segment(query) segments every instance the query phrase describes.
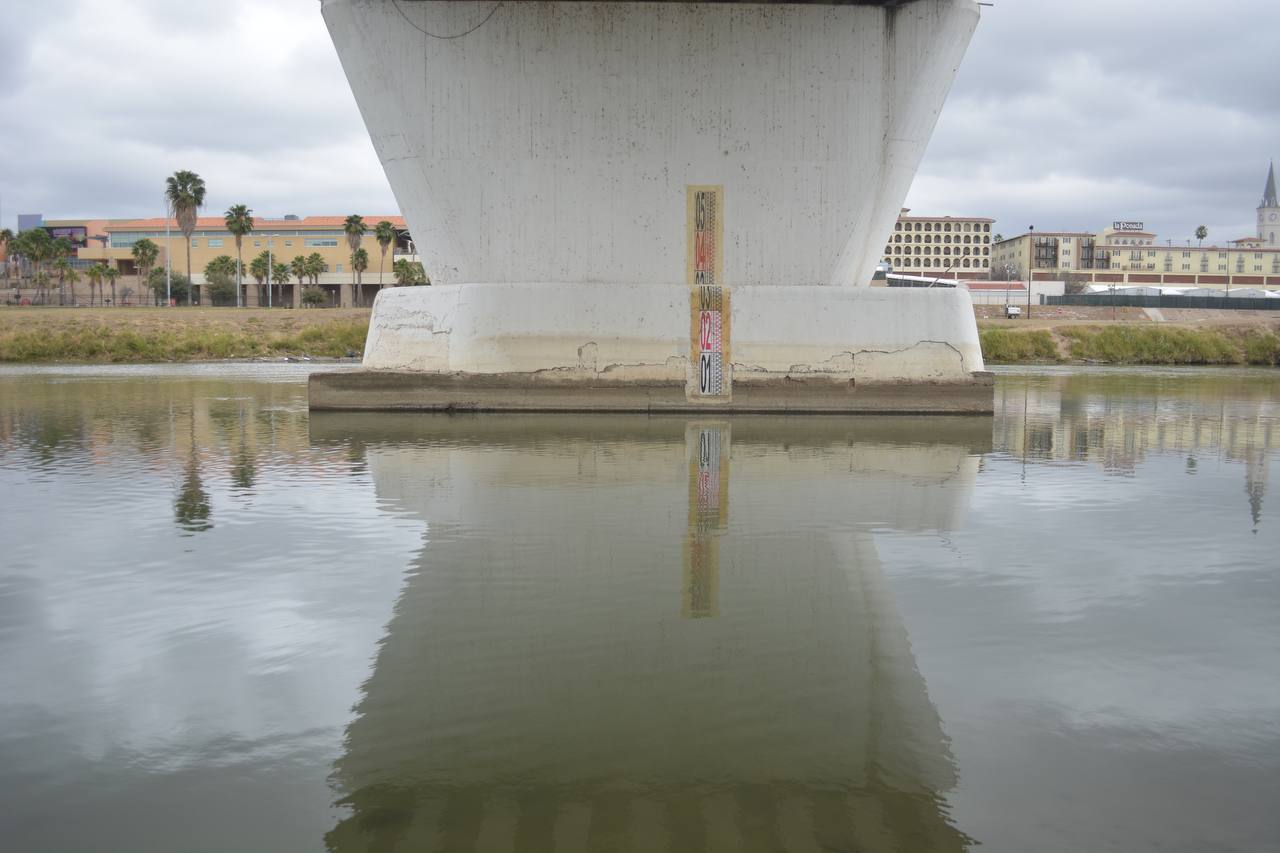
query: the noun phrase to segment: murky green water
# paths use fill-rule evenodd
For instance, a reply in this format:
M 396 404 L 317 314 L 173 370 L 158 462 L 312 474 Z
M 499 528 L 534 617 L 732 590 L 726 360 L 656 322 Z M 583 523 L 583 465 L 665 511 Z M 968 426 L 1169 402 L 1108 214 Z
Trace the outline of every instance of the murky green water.
M 1280 373 L 1241 371 L 1042 372 L 1001 375 L 995 419 L 833 419 L 307 415 L 303 372 L 290 366 L 0 370 L 0 849 L 29 851 L 614 851 L 937 851 L 1266 850 L 1280 845 L 1280 581 Z

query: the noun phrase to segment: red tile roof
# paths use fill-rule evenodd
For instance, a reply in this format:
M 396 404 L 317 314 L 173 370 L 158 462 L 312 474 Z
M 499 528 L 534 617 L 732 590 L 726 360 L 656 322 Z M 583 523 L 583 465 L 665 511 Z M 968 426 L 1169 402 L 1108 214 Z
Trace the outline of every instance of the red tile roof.
M 274 229 L 285 230 L 320 229 L 340 229 L 347 216 L 309 216 L 296 220 L 274 219 L 255 217 L 254 232 L 263 232 Z M 124 222 L 117 222 L 105 226 L 105 230 L 112 232 L 145 231 L 163 230 L 166 226 L 166 219 L 161 217 Z M 225 218 L 221 216 L 213 217 L 198 217 L 195 230 L 226 230 Z M 384 219 L 389 221 L 398 228 L 406 228 L 403 216 L 381 215 L 365 215 L 364 220 L 370 231 L 376 223 Z M 169 219 L 168 223 L 174 231 L 178 230 L 176 220 Z

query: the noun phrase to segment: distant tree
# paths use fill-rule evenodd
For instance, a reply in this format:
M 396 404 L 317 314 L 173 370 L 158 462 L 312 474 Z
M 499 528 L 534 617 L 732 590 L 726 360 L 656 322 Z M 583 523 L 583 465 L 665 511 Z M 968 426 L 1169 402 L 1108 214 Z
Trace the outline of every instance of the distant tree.
M 187 263 L 187 280 L 191 280 L 191 237 L 196 227 L 198 211 L 204 204 L 206 189 L 203 179 L 196 173 L 186 170 L 181 170 L 166 179 L 165 195 L 170 208 L 185 239 Z M 193 305 L 193 288 L 189 287 L 187 292 L 188 306 Z
M 291 275 L 291 266 L 287 263 L 279 261 L 273 261 L 271 271 L 272 286 L 278 287 L 278 297 L 276 301 L 277 306 L 283 306 L 284 294 L 284 286 L 289 282 Z
M 1007 264 L 998 266 L 993 264 L 991 268 L 991 280 L 996 281 L 1019 281 L 1023 280 L 1023 271 L 1021 266 L 1016 264 Z
M 1057 275 L 1064 283 L 1064 293 L 1070 295 L 1083 293 L 1086 285 L 1090 279 L 1088 275 L 1077 271 L 1064 270 L 1060 270 Z
M 362 293 L 363 277 L 363 272 L 367 270 L 369 261 L 369 256 L 367 250 L 362 247 L 356 249 L 352 254 L 351 258 L 352 268 L 356 276 L 361 296 L 357 300 L 357 305 L 363 305 Z
M 323 257 L 318 253 L 313 252 L 306 257 L 307 269 L 307 274 L 310 279 L 313 286 L 318 286 L 320 275 L 328 272 L 329 268 Z
M 166 297 L 166 277 L 164 269 L 158 267 L 151 270 L 147 279 L 148 286 L 153 294 L 155 304 L 162 304 Z M 169 277 L 168 292 L 172 299 L 180 301 L 186 298 L 190 290 L 190 281 L 181 272 L 172 272 Z
M 236 303 L 238 307 L 247 302 L 247 298 L 242 302 L 243 271 L 242 254 L 242 239 L 254 230 L 254 219 L 251 211 L 246 205 L 238 204 L 231 207 L 225 213 L 225 223 L 228 231 L 234 236 L 237 251 L 236 262 Z
M 311 286 L 304 289 L 301 297 L 301 301 L 304 306 L 312 307 L 316 307 L 323 304 L 327 301 L 328 297 L 324 290 L 318 287 Z
M 249 265 L 249 271 L 251 276 L 255 279 L 260 290 L 264 285 L 268 277 L 269 265 L 271 261 L 271 257 L 267 250 L 263 250 L 259 255 L 252 259 Z
M 1203 240 L 1207 238 L 1208 234 L 1208 230 L 1205 225 L 1201 225 L 1196 228 L 1195 235 L 1198 241 L 1198 246 L 1202 246 Z
M 383 275 L 385 264 L 385 260 L 388 250 L 398 237 L 394 224 L 387 220 L 381 220 L 374 227 L 374 235 L 380 247 L 379 289 L 383 287 Z
M 116 281 L 119 275 L 119 270 L 112 266 L 106 266 L 103 271 L 103 279 L 110 284 L 112 295 L 112 301 L 113 307 L 117 307 L 116 288 Z
M 101 285 L 105 277 L 104 273 L 106 268 L 104 264 L 99 263 L 90 266 L 86 271 L 85 275 L 90 287 L 90 306 L 94 305 L 94 293 L 96 287 L 99 293 L 99 301 L 101 292 Z
M 0 249 L 4 250 L 6 254 L 4 265 L 4 275 L 6 282 L 10 274 L 10 267 L 8 255 L 12 248 L 12 243 L 14 239 L 14 232 L 8 228 L 0 229 Z
M 305 284 L 308 274 L 308 268 L 306 256 L 301 255 L 296 255 L 290 263 L 290 269 L 300 288 Z
M 349 249 L 352 255 L 359 249 L 364 235 L 368 229 L 365 222 L 361 216 L 352 214 L 344 222 L 343 229 Z M 358 280 L 354 266 L 354 256 L 352 265 L 353 287 L 356 291 L 356 304 L 362 303 Z
M 1003 235 L 998 232 L 993 235 L 992 240 L 993 243 L 998 243 L 1004 241 Z
M 238 261 L 227 255 L 220 255 L 210 260 L 206 265 L 203 271 L 208 288 L 210 303 L 216 305 L 228 303 L 233 304 L 239 304 L 236 278 L 239 267 Z
M 42 226 L 21 232 L 12 240 L 12 250 L 29 265 L 32 278 L 37 288 L 43 291 L 45 280 L 43 264 L 55 257 L 54 239 Z
M 430 282 L 421 264 L 417 262 L 412 262 L 403 258 L 393 262 L 393 274 L 399 286 L 407 286 L 428 285 Z
M 207 280 L 211 282 L 216 281 L 220 283 L 230 283 L 234 285 L 238 266 L 237 261 L 229 256 L 225 255 L 219 255 L 208 262 L 204 269 L 204 274 Z
M 75 272 L 68 258 L 60 257 L 53 261 L 51 267 L 57 277 L 59 293 L 59 304 L 64 304 L 65 298 L 65 288 L 68 277 Z
M 131 248 L 131 253 L 138 271 L 139 284 L 144 281 L 149 281 L 151 272 L 158 258 L 159 246 L 148 238 L 141 238 L 135 242 Z

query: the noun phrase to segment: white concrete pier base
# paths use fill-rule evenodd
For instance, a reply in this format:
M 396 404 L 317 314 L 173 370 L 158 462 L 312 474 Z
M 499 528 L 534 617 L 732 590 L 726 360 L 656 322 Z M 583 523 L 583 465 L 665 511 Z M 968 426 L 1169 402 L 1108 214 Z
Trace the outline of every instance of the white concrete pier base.
M 532 411 L 880 413 L 991 413 L 993 404 L 992 379 L 985 370 L 967 290 L 765 286 L 730 288 L 725 341 L 727 393 L 709 398 L 696 391 L 696 322 L 691 315 L 690 288 L 677 285 L 529 284 L 453 285 L 382 290 L 375 301 L 362 371 L 312 375 L 309 399 L 312 409 L 382 409 Z

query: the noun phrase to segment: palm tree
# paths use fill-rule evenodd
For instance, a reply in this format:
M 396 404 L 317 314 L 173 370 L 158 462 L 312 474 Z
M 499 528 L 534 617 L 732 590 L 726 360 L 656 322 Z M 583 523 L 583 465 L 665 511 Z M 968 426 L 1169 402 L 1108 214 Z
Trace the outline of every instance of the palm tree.
M 1208 235 L 1208 228 L 1204 225 L 1199 225 L 1195 231 L 1195 235 L 1198 240 L 1198 246 L 1202 246 L 1203 241 Z
M 321 274 L 328 272 L 328 265 L 319 253 L 313 252 L 306 258 L 307 268 L 307 274 L 311 279 L 313 286 L 318 286 L 318 280 Z
M 8 228 L 4 228 L 0 230 L 0 248 L 4 249 L 6 253 L 4 264 L 4 275 L 7 282 L 8 281 L 10 268 L 8 256 L 8 252 L 14 239 L 14 234 L 12 230 Z
M 76 299 L 75 286 L 81 278 L 80 273 L 68 263 L 68 268 L 65 275 L 65 280 L 70 292 L 70 303 L 73 307 L 77 304 Z
M 40 227 L 21 232 L 13 241 L 13 251 L 31 265 L 32 275 L 36 288 L 43 293 L 45 278 L 42 264 L 54 257 L 54 241 L 48 231 Z
M 242 251 L 242 239 L 254 230 L 254 220 L 251 209 L 242 204 L 230 206 L 225 215 L 225 223 L 228 231 L 234 236 L 237 251 L 236 284 L 236 301 L 237 307 L 242 307 L 241 291 L 243 278 Z
M 278 297 L 276 301 L 276 306 L 283 307 L 284 299 L 284 286 L 289 282 L 291 270 L 290 264 L 284 262 L 276 261 L 272 263 L 272 284 L 278 287 Z
M 64 304 L 65 296 L 65 288 L 68 278 L 75 272 L 68 258 L 64 257 L 59 257 L 52 264 L 54 270 L 57 275 L 59 284 L 59 304 Z
M 299 290 L 302 288 L 308 275 L 308 266 L 306 256 L 298 255 L 290 262 L 290 269 L 294 278 L 297 280 Z
M 158 259 L 159 249 L 158 245 L 146 238 L 141 238 L 135 242 L 131 248 L 131 252 L 138 270 L 139 284 L 139 293 L 143 288 L 143 283 L 149 279 L 150 271 Z
M 353 256 L 356 251 L 360 246 L 364 235 L 368 229 L 362 217 L 354 214 L 347 217 L 344 222 L 343 228 L 348 246 Z M 355 270 L 353 257 L 352 271 L 353 279 L 352 284 L 356 291 L 356 304 L 360 305 L 362 301 Z
M 426 285 L 430 283 L 425 274 L 420 263 L 410 261 L 403 258 L 393 262 L 393 274 L 399 286 L 409 286 Z
M 116 292 L 115 286 L 119 271 L 114 267 L 109 266 L 104 268 L 103 273 L 103 278 L 110 283 L 113 296 L 113 307 L 117 307 Z
M 362 247 L 356 249 L 352 254 L 352 268 L 357 277 L 358 285 L 362 292 L 362 273 L 368 269 L 369 257 L 367 250 Z
M 104 277 L 104 271 L 106 268 L 104 264 L 99 263 L 91 266 L 86 270 L 86 277 L 90 285 L 90 306 L 93 306 L 95 285 L 101 294 L 100 287 Z
M 381 253 L 379 276 L 379 289 L 383 288 L 383 273 L 387 251 L 398 235 L 392 222 L 386 220 L 381 220 L 374 226 L 374 235 L 380 247 Z
M 264 285 L 268 277 L 269 272 L 270 256 L 267 250 L 263 250 L 259 255 L 252 259 L 248 267 L 251 276 L 254 277 L 259 288 L 259 295 L 258 300 L 261 306 L 262 300 L 261 289 Z
M 196 227 L 198 210 L 204 203 L 206 191 L 205 183 L 198 174 L 184 169 L 167 178 L 165 195 L 180 230 L 183 234 L 186 243 L 187 277 L 191 279 L 191 236 Z M 188 291 L 188 306 L 193 305 L 194 285 Z

